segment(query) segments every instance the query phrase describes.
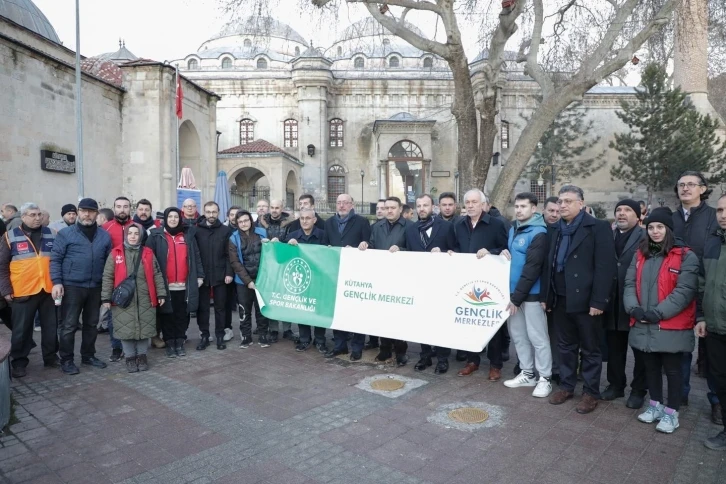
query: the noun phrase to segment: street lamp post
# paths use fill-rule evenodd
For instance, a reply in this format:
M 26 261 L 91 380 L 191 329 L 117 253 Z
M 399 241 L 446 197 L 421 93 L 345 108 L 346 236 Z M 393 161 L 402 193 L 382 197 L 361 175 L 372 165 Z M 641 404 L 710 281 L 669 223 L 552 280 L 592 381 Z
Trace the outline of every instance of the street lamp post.
M 365 212 L 364 211 L 364 203 L 363 199 L 364 187 L 364 180 L 365 172 L 362 168 L 360 171 L 361 181 L 361 213 Z
M 558 164 L 554 156 L 553 156 L 549 164 L 544 164 L 544 163 L 537 165 L 537 170 L 539 174 L 537 181 L 537 186 L 543 186 L 545 182 L 543 176 L 549 169 L 551 181 L 551 190 L 554 191 L 558 173 L 569 179 L 570 175 L 570 169 L 569 167 Z

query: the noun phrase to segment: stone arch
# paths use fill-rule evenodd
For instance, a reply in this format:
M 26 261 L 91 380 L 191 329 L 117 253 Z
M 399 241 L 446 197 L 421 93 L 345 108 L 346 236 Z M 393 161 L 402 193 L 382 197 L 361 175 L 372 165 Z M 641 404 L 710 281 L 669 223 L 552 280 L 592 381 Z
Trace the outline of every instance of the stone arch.
M 200 138 L 196 128 L 190 120 L 186 120 L 179 126 L 179 150 L 180 168 L 189 167 L 197 180 L 198 189 L 202 185 L 201 181 L 203 177 L 202 169 L 201 150 Z
M 296 202 L 297 198 L 300 194 L 298 179 L 296 174 L 294 170 L 290 170 L 287 175 L 286 181 L 285 194 L 285 206 L 290 209 L 294 210 L 296 206 Z
M 271 186 L 272 180 L 266 173 L 257 167 L 249 166 L 242 166 L 230 171 L 229 179 L 230 188 L 230 197 L 232 205 L 237 205 L 248 211 L 254 212 L 258 201 L 263 199 L 269 201 L 271 194 Z

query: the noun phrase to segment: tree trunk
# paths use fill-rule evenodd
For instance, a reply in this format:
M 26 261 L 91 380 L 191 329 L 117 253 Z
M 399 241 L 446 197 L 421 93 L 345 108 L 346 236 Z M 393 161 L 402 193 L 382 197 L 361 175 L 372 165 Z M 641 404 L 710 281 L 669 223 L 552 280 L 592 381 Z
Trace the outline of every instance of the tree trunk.
M 557 92 L 541 103 L 527 123 L 505 165 L 492 192 L 491 200 L 493 205 L 503 211 L 508 207 L 512 191 L 534 153 L 541 138 L 558 116 L 565 108 L 579 97 L 578 93 Z
M 459 191 L 465 191 L 474 186 L 477 180 L 474 174 L 482 172 L 479 166 L 478 149 L 477 117 L 473 89 L 470 72 L 466 56 L 462 54 L 447 60 L 453 75 L 454 87 L 454 100 L 451 110 L 457 122 L 458 136 L 458 158 L 457 163 L 459 174 Z M 488 163 L 486 169 L 483 171 L 485 181 L 488 168 Z M 462 198 L 460 192 L 457 199 Z
M 478 158 L 479 162 L 474 168 L 472 188 L 476 187 L 484 191 L 489 171 L 494 150 L 494 144 L 497 134 L 497 126 L 495 121 L 497 112 L 496 105 L 496 94 L 483 98 L 479 105 L 479 143 Z

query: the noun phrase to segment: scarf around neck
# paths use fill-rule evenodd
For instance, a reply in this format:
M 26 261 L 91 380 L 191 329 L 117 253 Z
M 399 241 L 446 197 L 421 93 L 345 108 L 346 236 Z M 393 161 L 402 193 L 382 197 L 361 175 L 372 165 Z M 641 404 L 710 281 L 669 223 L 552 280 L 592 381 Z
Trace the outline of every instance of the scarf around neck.
M 142 226 L 145 231 L 147 231 L 155 226 L 154 221 L 155 220 L 151 217 L 144 221 L 140 219 L 137 215 L 134 215 L 132 221 L 133 219 L 133 222 L 138 224 Z
M 419 219 L 418 223 L 418 227 L 420 238 L 423 248 L 426 248 L 430 242 L 430 238 L 427 232 L 434 224 L 435 219 L 434 216 L 431 216 L 427 219 Z
M 556 255 L 556 272 L 563 272 L 565 267 L 565 262 L 569 253 L 572 237 L 579 227 L 584 217 L 585 212 L 583 209 L 574 219 L 570 224 L 567 224 L 564 219 L 559 220 L 560 237 L 559 246 Z
M 344 217 L 342 219 L 338 213 L 335 214 L 336 221 L 338 225 L 338 230 L 340 234 L 342 234 L 347 224 L 355 214 L 355 213 L 354 209 L 350 209 L 352 210 Z

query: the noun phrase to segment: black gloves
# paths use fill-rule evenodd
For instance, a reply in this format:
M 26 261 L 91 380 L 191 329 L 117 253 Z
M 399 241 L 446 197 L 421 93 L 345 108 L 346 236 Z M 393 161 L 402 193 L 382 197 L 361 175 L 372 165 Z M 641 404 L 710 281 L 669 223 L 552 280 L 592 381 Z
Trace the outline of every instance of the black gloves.
M 645 311 L 640 307 L 636 307 L 631 311 L 631 315 L 635 320 L 639 322 L 643 320 L 645 316 Z
M 661 319 L 659 315 L 654 311 L 652 310 L 647 310 L 644 315 L 644 319 L 648 322 L 653 324 L 657 324 L 660 323 Z

